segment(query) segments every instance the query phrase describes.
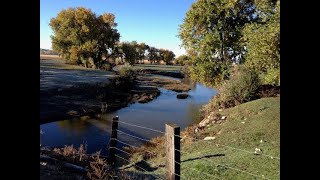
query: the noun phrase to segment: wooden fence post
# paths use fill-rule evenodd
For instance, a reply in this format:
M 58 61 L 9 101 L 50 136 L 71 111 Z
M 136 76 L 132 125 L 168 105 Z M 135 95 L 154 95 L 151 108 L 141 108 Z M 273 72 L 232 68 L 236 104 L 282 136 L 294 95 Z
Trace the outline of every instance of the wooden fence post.
M 113 167 L 115 166 L 115 155 L 116 149 L 115 149 L 117 145 L 117 136 L 118 122 L 119 118 L 120 117 L 116 116 L 114 118 L 113 116 L 112 127 L 111 135 L 110 139 L 111 138 L 110 142 L 109 151 L 110 162 Z
M 180 132 L 180 127 L 174 124 L 169 123 L 165 125 L 166 141 L 166 168 L 167 170 L 166 175 L 166 179 L 169 180 L 180 180 Z

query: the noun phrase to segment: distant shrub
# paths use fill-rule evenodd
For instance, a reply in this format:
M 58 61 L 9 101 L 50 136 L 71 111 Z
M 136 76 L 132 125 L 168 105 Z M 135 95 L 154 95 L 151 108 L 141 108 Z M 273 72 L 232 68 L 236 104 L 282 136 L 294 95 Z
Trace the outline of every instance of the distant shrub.
M 118 88 L 119 89 L 125 90 L 129 90 L 133 88 L 134 86 L 134 80 L 136 77 L 136 73 L 133 68 L 132 66 L 128 65 L 123 65 L 119 67 L 118 66 L 118 71 L 119 77 L 113 79 L 112 84 L 113 82 L 114 87 Z
M 112 67 L 111 64 L 107 63 L 105 63 L 102 65 L 102 69 L 106 70 L 107 71 L 111 71 Z
M 118 58 L 116 59 L 115 60 L 115 64 L 118 65 L 123 65 L 124 64 L 122 60 Z
M 211 101 L 208 105 L 204 106 L 204 111 L 221 108 L 227 108 L 235 106 L 254 99 L 257 90 L 260 85 L 260 81 L 258 76 L 256 72 L 248 70 L 247 68 L 242 67 L 240 68 L 239 68 L 231 78 L 223 83 L 222 84 L 219 89 L 219 94 L 211 100 Z
M 136 74 L 132 66 L 128 65 L 124 65 L 120 67 L 119 70 L 119 74 L 121 78 L 124 78 L 130 80 L 134 80 L 136 76 Z

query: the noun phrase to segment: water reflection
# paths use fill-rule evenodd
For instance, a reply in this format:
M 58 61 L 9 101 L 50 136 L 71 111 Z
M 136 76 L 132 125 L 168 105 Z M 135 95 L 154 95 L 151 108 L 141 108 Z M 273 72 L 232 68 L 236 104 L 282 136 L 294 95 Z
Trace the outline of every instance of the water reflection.
M 66 120 L 44 124 L 40 126 L 44 133 L 42 137 L 42 143 L 46 146 L 61 146 L 73 144 L 77 146 L 82 143 L 87 143 L 89 153 L 102 149 L 102 153 L 105 154 L 109 142 L 111 127 L 111 120 L 116 114 L 120 117 L 119 121 L 126 122 L 133 124 L 160 130 L 160 131 L 164 131 L 164 127 L 165 123 L 171 122 L 179 125 L 182 129 L 195 122 L 200 120 L 199 108 L 210 100 L 210 98 L 216 94 L 216 90 L 208 88 L 198 83 L 194 83 L 194 88 L 187 93 L 191 96 L 186 99 L 177 99 L 176 96 L 177 93 L 166 89 L 160 89 L 161 95 L 157 98 L 149 103 L 143 104 L 138 103 L 130 105 L 127 107 L 114 112 L 103 115 L 101 119 L 77 120 Z M 142 138 L 149 139 L 163 134 L 146 130 L 119 123 L 119 130 Z M 120 140 L 134 145 L 138 145 L 144 142 L 127 136 L 119 134 L 118 136 Z M 193 83 L 190 80 L 189 83 Z

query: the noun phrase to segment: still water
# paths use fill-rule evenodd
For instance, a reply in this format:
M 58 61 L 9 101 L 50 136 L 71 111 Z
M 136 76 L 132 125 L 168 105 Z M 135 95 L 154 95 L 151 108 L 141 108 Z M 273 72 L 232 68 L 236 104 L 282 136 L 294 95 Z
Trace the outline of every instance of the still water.
M 181 127 L 181 130 L 199 119 L 199 113 L 198 111 L 201 105 L 205 104 L 218 92 L 214 89 L 203 86 L 199 83 L 195 83 L 192 90 L 187 93 L 191 96 L 186 99 L 176 99 L 176 92 L 160 88 L 161 94 L 157 98 L 150 102 L 145 104 L 135 103 L 114 112 L 105 114 L 100 120 L 95 119 L 83 120 L 68 120 L 58 121 L 40 125 L 41 130 L 44 132 L 41 136 L 41 142 L 42 146 L 57 147 L 61 147 L 73 144 L 76 148 L 82 143 L 87 144 L 87 149 L 88 153 L 92 153 L 101 150 L 102 154 L 106 154 L 106 149 L 107 149 L 110 137 L 112 117 L 119 116 L 119 121 L 120 121 L 164 131 L 165 123 L 171 122 L 176 124 Z M 162 133 L 152 131 L 119 123 L 119 130 L 124 132 L 141 138 L 148 139 L 157 136 L 162 135 Z M 120 133 L 118 133 L 118 139 L 132 145 L 138 145 L 145 142 Z M 121 144 L 117 144 L 121 147 Z

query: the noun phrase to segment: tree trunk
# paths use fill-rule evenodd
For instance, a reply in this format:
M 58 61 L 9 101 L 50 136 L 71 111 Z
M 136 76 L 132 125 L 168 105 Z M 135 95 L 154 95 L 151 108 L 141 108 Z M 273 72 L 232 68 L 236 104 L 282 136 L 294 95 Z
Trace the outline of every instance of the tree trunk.
M 218 33 L 220 34 L 221 46 L 221 56 L 220 54 L 221 58 L 220 56 L 222 62 L 223 60 L 224 62 L 224 37 L 223 32 Z

